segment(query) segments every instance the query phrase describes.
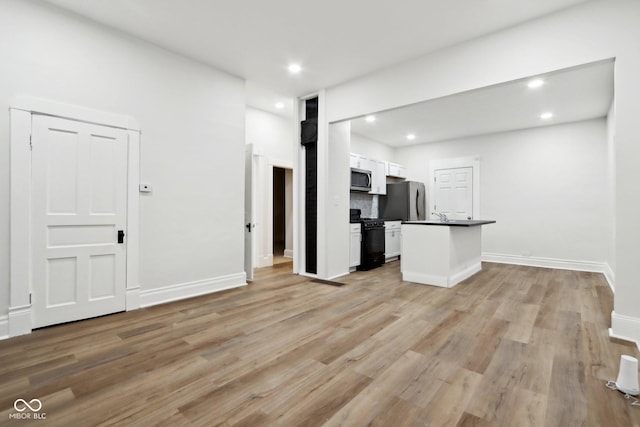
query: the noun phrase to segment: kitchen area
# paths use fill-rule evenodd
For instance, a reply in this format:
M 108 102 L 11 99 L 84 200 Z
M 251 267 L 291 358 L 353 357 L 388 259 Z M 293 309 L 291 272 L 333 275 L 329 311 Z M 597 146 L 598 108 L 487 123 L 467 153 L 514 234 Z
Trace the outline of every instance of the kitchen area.
M 427 189 L 424 183 L 406 180 L 407 171 L 405 166 L 387 161 L 369 159 L 359 154 L 350 153 L 350 271 L 368 271 L 382 266 L 387 262 L 399 260 L 403 280 L 441 287 L 452 287 L 481 270 L 481 226 L 496 222 L 473 220 L 469 217 L 455 220 L 457 212 L 446 211 L 427 213 Z M 435 215 L 438 220 L 428 220 Z M 452 213 L 454 218 L 448 218 Z
M 406 181 L 406 167 L 388 161 L 369 159 L 353 152 L 350 156 L 351 175 L 350 198 L 350 270 L 366 271 L 380 266 L 387 261 L 399 259 L 401 251 L 401 220 L 425 220 L 425 191 L 423 183 Z
M 427 214 L 426 189 L 425 183 L 406 180 L 406 167 L 391 162 L 371 160 L 357 154 L 351 154 L 350 241 L 350 271 L 367 271 L 381 266 L 387 262 L 400 259 L 400 268 L 403 280 L 442 287 L 452 287 L 481 270 L 481 226 L 496 223 L 492 221 L 473 220 L 469 217 L 461 219 L 453 212 L 443 210 Z M 438 219 L 430 220 L 433 215 Z
M 608 279 L 611 275 L 607 261 L 612 247 L 610 222 L 599 220 L 611 217 L 610 191 L 612 135 L 606 130 L 615 118 L 611 94 L 613 67 L 609 60 L 521 79 L 469 92 L 361 116 L 330 125 L 329 152 L 336 167 L 330 176 L 331 231 L 340 227 L 340 236 L 329 233 L 327 257 L 330 267 L 328 277 L 374 268 L 385 262 L 395 262 L 403 281 L 450 287 L 482 266 L 480 261 L 604 272 Z M 416 183 L 403 202 L 391 202 L 393 189 L 403 182 Z M 444 270 L 431 273 L 420 270 L 430 263 L 447 266 Z M 544 98 L 555 114 L 546 114 L 535 101 Z M 413 218 L 391 211 L 390 207 L 412 211 Z M 577 112 L 577 105 L 594 106 L 587 112 Z M 466 247 L 473 248 L 474 255 L 465 254 Z M 492 226 L 477 220 L 497 221 Z

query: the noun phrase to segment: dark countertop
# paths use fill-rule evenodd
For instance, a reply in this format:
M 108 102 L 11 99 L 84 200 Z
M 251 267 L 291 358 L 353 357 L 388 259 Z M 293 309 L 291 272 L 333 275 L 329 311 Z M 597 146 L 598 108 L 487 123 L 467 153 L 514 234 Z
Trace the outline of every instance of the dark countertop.
M 389 219 L 385 218 L 370 218 L 372 219 L 376 219 L 387 222 L 392 221 L 402 221 L 402 219 L 398 218 Z M 359 223 L 362 221 L 360 220 L 350 220 L 350 223 Z
M 466 227 L 478 226 L 488 224 L 492 224 L 497 222 L 493 220 L 450 220 L 447 222 L 442 222 L 439 220 L 427 220 L 425 221 L 403 221 L 402 224 L 421 225 L 451 226 Z

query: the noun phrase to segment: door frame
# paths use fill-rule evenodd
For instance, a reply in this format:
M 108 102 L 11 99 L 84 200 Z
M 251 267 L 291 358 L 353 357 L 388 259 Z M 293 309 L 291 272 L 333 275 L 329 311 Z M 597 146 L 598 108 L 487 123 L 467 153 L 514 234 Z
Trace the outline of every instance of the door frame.
M 32 194 L 31 179 L 31 138 L 33 114 L 47 115 L 77 121 L 126 130 L 128 135 L 127 196 L 127 215 L 126 294 L 126 311 L 140 308 L 139 261 L 139 193 L 140 125 L 132 117 L 26 96 L 14 98 L 10 105 L 10 285 L 8 320 L 9 337 L 31 333 L 32 329 L 31 282 L 31 263 L 32 259 L 31 236 L 31 198 Z
M 272 266 L 273 262 L 273 172 L 274 167 L 291 170 L 293 179 L 294 164 L 290 161 L 264 156 L 259 152 L 257 155 L 257 174 L 258 178 L 255 182 L 254 192 L 258 194 L 256 201 L 256 209 L 255 213 L 256 217 L 257 238 L 255 255 L 256 265 L 257 268 Z M 295 246 L 295 236 L 297 231 L 294 226 L 292 232 Z M 295 261 L 295 250 L 292 256 Z M 292 190 L 292 199 L 294 199 L 294 192 Z M 292 200 L 292 208 L 296 207 Z
M 274 168 L 278 168 L 291 171 L 293 176 L 293 166 L 292 162 L 272 158 L 268 158 L 266 172 L 265 176 L 266 186 L 263 215 L 262 219 L 263 221 L 265 232 L 263 235 L 265 247 L 267 252 L 262 260 L 263 266 L 273 266 L 273 210 L 274 212 L 273 197 L 274 191 L 273 174 Z M 293 260 L 293 249 L 290 256 Z M 295 230 L 292 229 L 292 232 L 295 236 Z M 293 198 L 293 190 L 291 196 Z M 293 208 L 293 199 L 292 201 Z M 286 238 L 285 245 L 286 247 Z
M 443 159 L 437 159 L 429 161 L 429 199 L 427 202 L 428 219 L 434 219 L 431 207 L 435 198 L 435 190 L 434 179 L 436 170 L 446 169 L 465 168 L 472 167 L 473 203 L 473 219 L 480 219 L 480 155 L 473 156 Z
M 245 201 L 244 221 L 245 225 L 244 234 L 244 243 L 245 247 L 244 256 L 244 268 L 247 281 L 252 281 L 254 276 L 254 271 L 257 266 L 257 247 L 256 228 L 257 194 L 256 175 L 258 170 L 257 165 L 258 156 L 256 155 L 257 147 L 253 144 L 245 144 L 245 191 L 244 195 Z

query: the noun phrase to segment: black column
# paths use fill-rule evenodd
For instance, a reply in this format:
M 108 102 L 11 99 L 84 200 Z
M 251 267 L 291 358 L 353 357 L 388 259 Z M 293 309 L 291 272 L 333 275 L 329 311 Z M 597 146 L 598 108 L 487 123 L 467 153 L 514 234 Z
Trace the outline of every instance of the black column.
M 301 124 L 301 142 L 305 149 L 305 257 L 306 273 L 317 274 L 317 130 L 318 108 L 318 98 L 314 98 L 306 101 L 305 105 L 306 109 L 306 119 Z

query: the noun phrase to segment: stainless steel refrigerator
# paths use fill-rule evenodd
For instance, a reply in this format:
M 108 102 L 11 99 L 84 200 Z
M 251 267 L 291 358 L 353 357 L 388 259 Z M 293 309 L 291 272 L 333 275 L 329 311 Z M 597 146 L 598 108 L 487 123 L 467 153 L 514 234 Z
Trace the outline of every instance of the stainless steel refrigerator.
M 407 221 L 422 220 L 426 220 L 426 200 L 425 187 L 424 183 L 413 181 L 406 181 L 398 183 L 387 184 L 387 192 L 386 196 L 380 196 L 380 209 L 381 217 L 388 220 L 398 219 Z

